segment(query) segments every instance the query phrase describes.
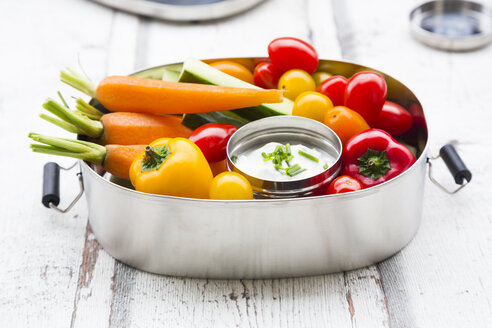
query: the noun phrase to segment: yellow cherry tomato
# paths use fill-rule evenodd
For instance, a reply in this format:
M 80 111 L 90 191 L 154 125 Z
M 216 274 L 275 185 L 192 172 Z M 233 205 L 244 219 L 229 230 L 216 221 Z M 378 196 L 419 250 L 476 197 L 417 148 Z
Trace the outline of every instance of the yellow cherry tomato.
M 284 73 L 280 78 L 278 84 L 278 89 L 285 90 L 284 96 L 292 100 L 295 100 L 297 96 L 306 91 L 314 91 L 316 87 L 314 80 L 310 74 L 303 70 L 297 69 L 293 69 Z
M 250 182 L 246 178 L 239 174 L 235 172 L 223 172 L 214 177 L 211 183 L 209 195 L 210 199 L 231 200 L 240 200 L 253 199 L 253 191 Z
M 304 117 L 319 121 L 320 122 L 324 122 L 325 113 L 329 110 L 333 108 L 333 104 L 331 100 L 326 96 L 320 93 L 313 91 L 306 91 L 299 95 L 296 99 L 293 106 L 292 115 Z
M 314 73 L 313 72 L 312 76 L 315 82 L 316 86 L 317 87 L 333 75 L 324 71 L 319 71 Z
M 247 83 L 254 84 L 253 73 L 249 69 L 242 65 L 238 63 L 232 61 L 226 60 L 221 61 L 215 61 L 209 65 L 225 73 L 235 77 Z
M 339 137 L 344 147 L 346 143 L 352 136 L 371 128 L 360 114 L 344 106 L 336 106 L 329 110 L 325 114 L 324 123 L 334 131 Z

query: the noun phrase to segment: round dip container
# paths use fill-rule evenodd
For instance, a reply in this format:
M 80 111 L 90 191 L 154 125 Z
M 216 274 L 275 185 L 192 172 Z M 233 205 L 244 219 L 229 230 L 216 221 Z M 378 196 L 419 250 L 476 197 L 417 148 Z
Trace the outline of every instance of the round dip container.
M 230 171 L 238 172 L 248 179 L 252 186 L 255 198 L 294 198 L 298 197 L 322 195 L 332 180 L 339 174 L 341 167 L 342 144 L 336 133 L 324 124 L 307 118 L 292 116 L 277 116 L 266 118 L 249 123 L 236 131 L 230 139 L 227 146 L 227 166 Z M 329 157 L 330 161 L 320 163 L 323 167 L 321 172 L 313 171 L 313 175 L 308 175 L 309 171 L 290 177 L 279 173 L 277 178 L 265 178 L 264 175 L 258 173 L 249 166 L 241 165 L 241 156 L 245 156 L 272 142 L 284 145 L 288 144 L 292 146 L 301 145 Z M 263 157 L 259 155 L 257 160 L 259 166 L 264 165 Z M 274 167 L 272 160 L 267 160 L 268 164 Z M 296 153 L 292 153 L 293 157 L 302 156 Z

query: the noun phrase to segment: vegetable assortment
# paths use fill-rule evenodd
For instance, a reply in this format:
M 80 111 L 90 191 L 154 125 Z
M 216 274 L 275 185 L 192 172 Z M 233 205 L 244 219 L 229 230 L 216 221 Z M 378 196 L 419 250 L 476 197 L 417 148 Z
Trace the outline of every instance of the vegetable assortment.
M 130 180 L 136 191 L 182 197 L 220 199 L 253 199 L 253 191 L 248 180 L 237 173 L 229 172 L 226 165 L 226 143 L 238 128 L 254 120 L 273 115 L 292 115 L 306 117 L 325 124 L 337 134 L 343 145 L 343 173 L 325 190 L 328 195 L 362 190 L 389 180 L 407 170 L 415 161 L 414 155 L 403 145 L 394 139 L 408 132 L 413 127 L 413 119 L 407 109 L 387 99 L 387 87 L 384 77 L 375 72 L 358 72 L 352 76 L 340 76 L 318 68 L 319 59 L 316 50 L 306 42 L 295 38 L 287 37 L 273 40 L 268 47 L 268 58 L 255 61 L 247 59 L 211 61 L 207 64 L 196 60 L 186 60 L 181 72 L 165 71 L 164 78 L 170 81 L 124 76 L 107 76 L 97 85 L 71 69 L 61 72 L 61 80 L 99 102 L 106 111 L 92 106 L 78 97 L 73 111 L 60 95 L 61 103 L 49 98 L 42 106 L 57 118 L 41 113 L 42 118 L 70 132 L 88 137 L 89 141 L 50 137 L 32 133 L 28 136 L 40 144 L 30 145 L 34 152 L 73 157 L 99 164 L 108 172 L 117 177 Z M 291 178 L 304 171 L 302 167 L 289 166 L 290 144 L 276 152 L 265 154 L 263 160 L 278 166 L 284 161 L 288 166 L 284 169 Z M 312 161 L 316 159 L 309 152 L 295 153 Z

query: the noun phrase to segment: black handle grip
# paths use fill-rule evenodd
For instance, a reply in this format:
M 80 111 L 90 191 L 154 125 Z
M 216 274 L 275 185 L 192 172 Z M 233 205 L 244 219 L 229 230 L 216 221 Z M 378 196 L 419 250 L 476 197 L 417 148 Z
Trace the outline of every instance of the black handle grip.
M 443 160 L 453 176 L 456 183 L 461 185 L 465 181 L 470 182 L 472 175 L 470 171 L 469 171 L 459 155 L 452 144 L 445 144 L 440 150 L 440 155 Z
M 43 180 L 43 186 L 42 203 L 45 207 L 49 208 L 51 203 L 58 205 L 60 201 L 60 167 L 57 163 L 49 162 L 44 165 Z

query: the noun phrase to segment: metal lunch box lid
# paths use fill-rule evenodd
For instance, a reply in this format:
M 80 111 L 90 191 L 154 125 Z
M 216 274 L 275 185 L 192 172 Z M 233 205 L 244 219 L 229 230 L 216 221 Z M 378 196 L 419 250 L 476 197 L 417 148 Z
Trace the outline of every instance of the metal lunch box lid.
M 462 51 L 470 50 L 485 46 L 492 40 L 492 10 L 483 4 L 471 1 L 453 0 L 440 0 L 427 2 L 414 9 L 410 14 L 411 33 L 419 41 L 429 46 L 443 50 Z
M 216 19 L 234 15 L 247 10 L 265 0 L 91 0 L 93 1 L 114 8 L 135 14 L 173 21 L 198 21 Z
M 237 130 L 230 139 L 227 146 L 227 165 L 229 170 L 240 173 L 250 181 L 256 198 L 289 198 L 318 195 L 322 194 L 330 182 L 337 176 L 341 169 L 342 144 L 336 133 L 327 126 L 314 120 L 306 118 L 293 116 L 274 116 L 251 122 Z M 261 147 L 269 142 L 300 144 L 321 150 L 334 158 L 333 164 L 319 174 L 307 178 L 282 181 L 266 180 L 249 175 L 235 165 L 232 158 L 250 150 Z

